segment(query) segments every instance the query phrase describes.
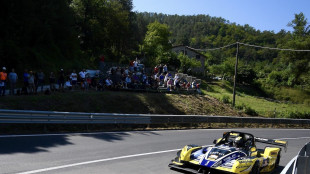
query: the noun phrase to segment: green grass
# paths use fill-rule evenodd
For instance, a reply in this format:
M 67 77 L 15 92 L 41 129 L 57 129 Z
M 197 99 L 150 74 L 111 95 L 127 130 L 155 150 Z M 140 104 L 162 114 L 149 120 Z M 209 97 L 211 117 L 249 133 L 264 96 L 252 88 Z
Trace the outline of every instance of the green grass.
M 299 117 L 295 114 L 302 113 L 300 114 L 310 113 L 310 105 L 306 103 L 299 104 L 295 104 L 291 102 L 280 102 L 270 101 L 265 98 L 259 97 L 259 94 L 263 92 L 259 91 L 258 92 L 253 89 L 252 93 L 247 87 L 243 88 L 239 87 L 237 88 L 235 104 L 237 108 L 245 110 L 250 108 L 262 116 L 269 117 Z M 207 90 L 203 90 L 204 93 L 218 99 L 218 100 L 222 100 L 224 96 L 229 96 L 229 101 L 232 102 L 232 91 L 233 89 L 231 84 L 227 82 L 223 81 L 217 81 L 210 83 L 201 85 Z M 257 96 L 253 96 L 254 93 Z M 251 95 L 248 94 L 251 93 Z M 308 94 L 303 94 L 306 95 Z
M 210 97 L 196 94 L 194 95 L 159 93 L 136 92 L 114 91 L 106 91 L 103 92 L 91 91 L 56 92 L 49 95 L 42 94 L 25 96 L 6 96 L 1 99 L 0 108 L 5 109 L 28 110 L 55 111 L 80 112 L 114 113 L 143 114 L 163 114 L 186 115 L 222 115 L 235 116 L 240 114 L 229 106 L 225 105 L 218 101 Z
M 45 95 L 41 94 L 37 95 L 21 96 L 6 96 L 1 98 L 0 108 L 5 109 L 30 110 L 57 111 L 80 112 L 118 113 L 147 114 L 203 115 L 225 115 L 229 116 L 246 115 L 272 117 L 305 118 L 309 118 L 310 110 L 310 105 L 306 103 L 298 104 L 291 102 L 280 102 L 270 101 L 260 96 L 267 96 L 262 90 L 257 89 L 246 86 L 238 86 L 236 94 L 236 109 L 231 108 L 232 98 L 232 84 L 224 81 L 215 81 L 206 83 L 204 80 L 201 87 L 203 93 L 208 95 L 201 95 L 193 94 L 189 95 L 183 94 L 156 93 L 140 92 L 110 91 L 99 92 L 93 91 L 56 92 L 49 95 Z

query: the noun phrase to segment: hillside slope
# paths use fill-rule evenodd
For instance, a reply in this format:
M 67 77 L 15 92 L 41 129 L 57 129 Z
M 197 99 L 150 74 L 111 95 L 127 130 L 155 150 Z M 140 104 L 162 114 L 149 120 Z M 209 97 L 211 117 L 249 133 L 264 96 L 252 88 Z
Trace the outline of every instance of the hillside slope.
M 102 92 L 90 91 L 85 92 L 75 91 L 73 92 L 65 92 L 63 93 L 57 92 L 50 95 L 43 95 L 43 94 L 28 96 L 7 96 L 1 99 L 0 108 L 5 109 L 30 110 L 55 111 L 84 112 L 109 113 L 154 114 L 169 114 L 192 115 L 192 114 L 199 115 L 219 115 L 236 116 L 241 114 L 232 109 L 229 105 L 226 105 L 213 98 L 206 95 L 196 95 L 174 94 L 152 93 L 142 93 L 118 91 L 106 91 Z

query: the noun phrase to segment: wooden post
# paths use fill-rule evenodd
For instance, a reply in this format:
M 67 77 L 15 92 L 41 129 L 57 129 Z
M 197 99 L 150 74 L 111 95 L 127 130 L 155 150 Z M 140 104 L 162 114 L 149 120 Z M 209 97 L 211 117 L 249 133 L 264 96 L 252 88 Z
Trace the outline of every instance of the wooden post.
M 235 95 L 236 91 L 235 93 L 237 75 L 238 60 L 239 45 L 239 42 L 237 42 L 237 47 L 236 56 L 235 71 L 234 80 L 233 93 L 233 97 L 232 106 L 235 107 Z

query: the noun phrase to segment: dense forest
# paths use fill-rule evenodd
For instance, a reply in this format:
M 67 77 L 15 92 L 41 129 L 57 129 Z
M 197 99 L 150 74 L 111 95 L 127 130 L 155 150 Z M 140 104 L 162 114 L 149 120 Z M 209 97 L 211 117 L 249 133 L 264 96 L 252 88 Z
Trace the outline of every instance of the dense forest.
M 153 13 L 142 13 L 134 12 L 132 0 L 12 0 L 8 1 L 0 1 L 0 31 L 2 35 L 0 42 L 0 66 L 17 69 L 17 72 L 22 72 L 24 68 L 33 69 L 43 68 L 47 71 L 63 68 L 68 69 L 85 67 L 90 68 L 96 68 L 100 55 L 104 55 L 107 61 L 126 64 L 136 57 L 144 58 L 145 64 L 150 65 L 165 63 L 179 67 L 185 67 L 185 63 L 194 65 L 195 62 L 185 61 L 184 56 L 176 55 L 170 51 L 173 45 L 184 45 L 198 49 L 215 48 L 239 42 L 267 47 L 301 50 L 310 50 L 310 26 L 304 13 L 292 14 L 292 19 L 287 19 L 288 25 L 292 27 L 292 31 L 282 30 L 276 33 L 272 31 L 260 31 L 248 25 L 239 25 L 228 21 L 222 18 L 212 17 L 208 15 L 195 15 L 191 16 L 169 15 Z M 247 47 L 240 44 L 239 53 L 239 82 L 245 84 L 252 84 L 273 87 L 285 86 L 309 90 L 310 86 L 310 52 L 302 52 L 284 51 Z M 201 52 L 208 58 L 205 65 L 206 74 L 213 74 L 222 76 L 228 79 L 233 78 L 236 51 L 236 47 L 232 46 L 222 50 Z

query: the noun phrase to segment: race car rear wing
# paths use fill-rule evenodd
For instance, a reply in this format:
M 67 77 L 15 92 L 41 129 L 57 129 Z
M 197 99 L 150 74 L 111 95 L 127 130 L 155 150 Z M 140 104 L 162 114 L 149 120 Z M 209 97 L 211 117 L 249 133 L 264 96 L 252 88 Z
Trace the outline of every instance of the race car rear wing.
M 256 137 L 254 138 L 256 143 L 257 142 L 268 144 L 279 146 L 280 146 L 284 147 L 285 153 L 287 149 L 287 141 L 278 140 L 270 139 Z

